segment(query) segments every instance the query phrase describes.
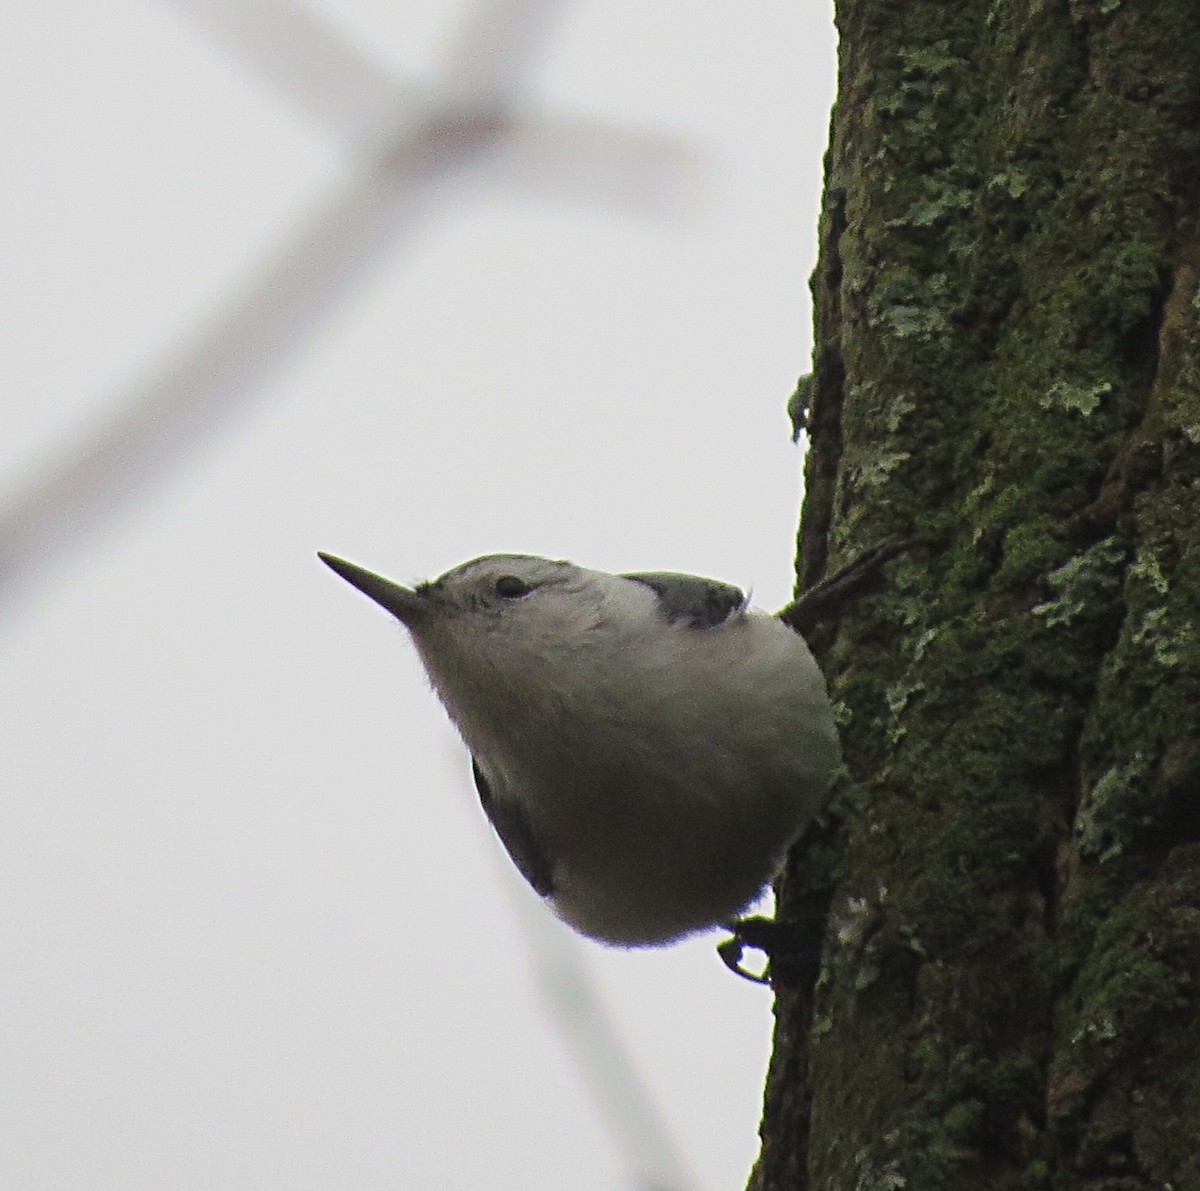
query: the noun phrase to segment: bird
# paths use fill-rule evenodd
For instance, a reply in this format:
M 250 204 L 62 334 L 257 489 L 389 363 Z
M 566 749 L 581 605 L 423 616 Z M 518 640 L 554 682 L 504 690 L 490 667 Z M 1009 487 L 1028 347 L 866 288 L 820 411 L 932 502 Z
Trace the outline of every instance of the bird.
M 467 561 L 433 580 L 408 587 L 326 552 L 317 554 L 330 569 L 396 618 L 409 633 L 433 689 L 467 747 L 481 807 L 519 872 L 561 920 L 591 940 L 623 948 L 662 946 L 736 919 L 777 873 L 789 848 L 825 805 L 841 752 L 824 676 L 803 638 L 779 617 L 753 607 L 739 586 L 674 571 L 614 574 L 527 554 L 493 554 Z

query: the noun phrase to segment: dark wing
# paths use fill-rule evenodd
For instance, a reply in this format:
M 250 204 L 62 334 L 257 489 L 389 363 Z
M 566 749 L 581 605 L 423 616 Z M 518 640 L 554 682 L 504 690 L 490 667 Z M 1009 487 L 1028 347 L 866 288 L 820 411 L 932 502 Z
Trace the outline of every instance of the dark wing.
M 724 623 L 731 614 L 744 608 L 747 602 L 745 594 L 735 586 L 717 581 L 684 574 L 661 572 L 625 574 L 621 577 L 641 583 L 653 589 L 668 622 L 684 621 L 696 628 L 710 628 Z
M 472 768 L 474 780 L 482 806 L 498 836 L 521 874 L 540 896 L 549 897 L 554 891 L 552 865 L 542 850 L 520 805 L 512 799 L 496 799 L 477 762 L 472 757 Z

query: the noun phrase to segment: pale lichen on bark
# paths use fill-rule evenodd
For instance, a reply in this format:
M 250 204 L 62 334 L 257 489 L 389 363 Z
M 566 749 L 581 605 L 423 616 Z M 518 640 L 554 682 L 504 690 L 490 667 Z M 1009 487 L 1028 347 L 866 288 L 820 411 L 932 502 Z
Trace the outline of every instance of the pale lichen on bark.
M 829 911 L 816 987 L 781 986 L 756 1187 L 795 1190 L 1200 1187 L 1200 490 L 1200 25 L 1190 4 L 1039 0 L 841 1 L 840 97 L 833 116 L 815 293 L 817 340 L 806 427 L 810 440 L 799 577 L 808 584 L 875 541 L 915 534 L 937 544 L 891 563 L 887 584 L 814 638 L 839 710 L 846 764 L 830 822 L 789 865 L 780 912 L 801 922 Z

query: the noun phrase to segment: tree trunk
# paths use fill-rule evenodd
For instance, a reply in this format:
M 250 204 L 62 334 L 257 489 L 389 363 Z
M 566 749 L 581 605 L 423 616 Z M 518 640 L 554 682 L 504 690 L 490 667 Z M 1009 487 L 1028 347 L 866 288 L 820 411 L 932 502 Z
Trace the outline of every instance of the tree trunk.
M 818 339 L 809 391 L 810 448 L 800 558 L 805 585 L 878 541 L 916 535 L 925 543 L 889 565 L 882 582 L 814 640 L 840 717 L 845 763 L 828 828 L 798 847 L 781 884 L 780 918 L 824 938 L 819 975 L 778 967 L 776 1039 L 754 1186 L 764 1191 L 1200 1189 L 1200 162 L 1200 10 L 1189 0 L 839 0 L 840 66 L 814 290 Z

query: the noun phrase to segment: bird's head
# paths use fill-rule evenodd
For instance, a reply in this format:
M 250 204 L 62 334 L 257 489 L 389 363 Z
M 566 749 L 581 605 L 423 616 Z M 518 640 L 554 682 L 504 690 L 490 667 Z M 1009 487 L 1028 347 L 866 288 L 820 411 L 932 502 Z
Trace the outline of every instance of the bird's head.
M 322 553 L 318 556 L 337 574 L 399 619 L 411 634 L 436 686 L 466 663 L 481 676 L 491 671 L 529 671 L 571 651 L 573 646 L 584 646 L 601 616 L 612 577 L 582 569 L 569 562 L 515 554 L 489 555 L 461 564 L 432 581 L 406 587 L 337 557 Z

